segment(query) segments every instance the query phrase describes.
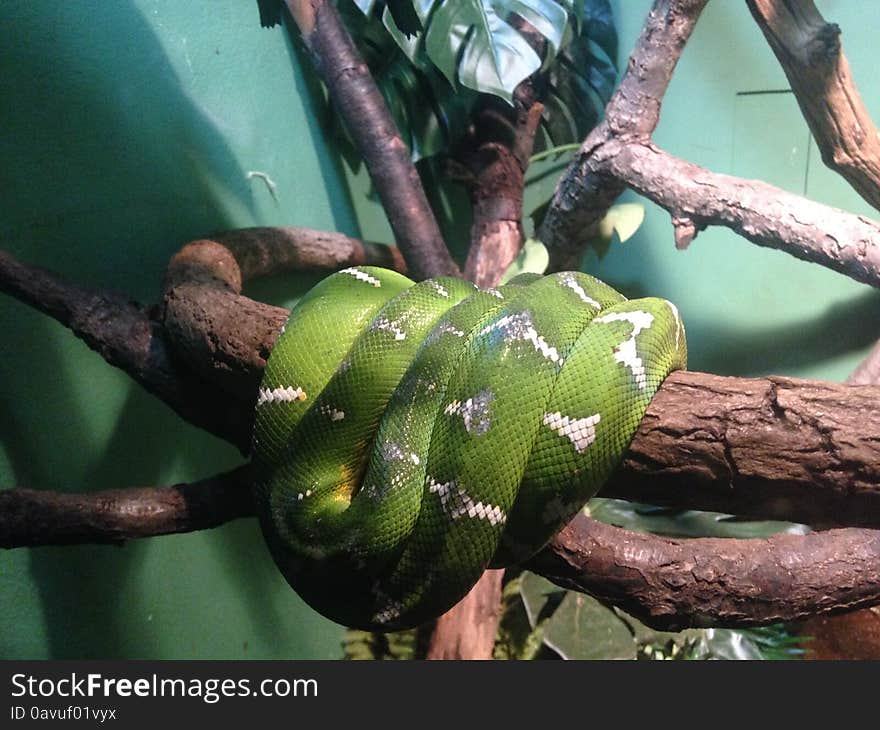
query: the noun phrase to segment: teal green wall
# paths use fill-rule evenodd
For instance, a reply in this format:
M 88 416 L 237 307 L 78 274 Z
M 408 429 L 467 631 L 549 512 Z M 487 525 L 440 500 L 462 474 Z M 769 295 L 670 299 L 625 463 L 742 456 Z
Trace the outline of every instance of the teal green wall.
M 168 0 L 28 1 L 0 5 L 0 246 L 26 260 L 47 266 L 82 284 L 118 289 L 143 302 L 156 301 L 168 256 L 183 243 L 213 230 L 257 224 L 294 224 L 359 233 L 334 154 L 323 142 L 297 55 L 281 29 L 261 29 L 256 3 L 237 0 L 185 3 Z M 341 631 L 303 606 L 273 567 L 254 524 L 248 521 L 205 533 L 137 542 L 121 547 L 68 547 L 0 553 L 0 657 L 309 657 L 338 655 Z M 8 298 L 0 296 L 0 442 L 0 484 L 78 491 L 135 485 L 163 485 L 205 476 L 240 462 L 236 450 L 186 424 L 56 324 Z M 247 179 L 250 171 L 264 172 L 275 184 L 276 201 L 261 178 Z
M 144 302 L 155 301 L 168 256 L 185 241 L 215 229 L 258 224 L 297 224 L 392 240 L 361 173 L 349 179 L 322 136 L 297 54 L 280 29 L 260 29 L 256 3 L 238 0 L 186 3 L 163 0 L 32 1 L 0 5 L 0 246 L 86 285 L 119 289 Z M 340 630 L 305 608 L 270 564 L 254 524 L 243 522 L 205 533 L 143 541 L 121 547 L 70 547 L 0 553 L 0 657 L 338 657 Z M 615 247 L 601 263 L 590 254 L 584 267 L 634 294 L 649 292 L 676 300 L 687 322 L 692 368 L 749 375 L 776 372 L 830 379 L 843 379 L 880 333 L 880 299 L 873 290 L 783 254 L 758 248 L 721 229 L 705 230 L 685 253 L 674 250 L 668 214 L 648 204 L 645 225 L 630 242 Z M 0 484 L 75 491 L 191 480 L 239 463 L 236 451 L 184 423 L 60 327 L 5 297 L 0 297 Z M 869 208 L 832 174 L 824 170 L 791 95 L 737 96 L 737 92 L 786 88 L 785 79 L 742 3 L 714 0 L 703 16 L 668 93 L 656 139 L 665 149 L 715 170 L 759 178 L 828 203 L 871 215 Z M 880 118 L 880 89 L 873 82 L 874 36 L 880 13 L 861 3 L 819 2 L 819 6 L 844 29 L 844 44 L 868 107 Z M 623 54 L 632 47 L 650 2 L 621 0 L 616 5 Z M 550 194 L 554 180 L 549 176 L 529 188 L 528 205 Z M 285 285 L 277 281 L 257 291 L 283 303 Z M 254 170 L 274 181 L 276 200 L 262 179 L 247 177 Z M 461 220 L 460 203 L 451 202 L 446 213 Z

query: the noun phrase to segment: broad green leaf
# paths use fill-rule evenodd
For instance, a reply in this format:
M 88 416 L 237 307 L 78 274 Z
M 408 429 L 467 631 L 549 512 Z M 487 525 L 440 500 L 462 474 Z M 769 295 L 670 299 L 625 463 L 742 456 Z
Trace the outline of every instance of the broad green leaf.
M 606 523 L 636 531 L 675 537 L 765 538 L 777 533 L 804 534 L 807 528 L 787 522 L 742 520 L 720 513 L 689 510 L 678 510 L 634 503 L 622 500 L 595 498 L 588 503 L 586 510 L 593 518 Z
M 496 0 L 495 4 L 501 10 L 516 13 L 533 26 L 547 41 L 551 49 L 545 65 L 551 61 L 561 48 L 565 31 L 568 26 L 568 14 L 563 6 L 554 0 Z
M 432 10 L 439 0 L 410 0 L 424 28 Z
M 387 5 L 382 13 L 382 20 L 383 24 L 399 47 L 413 64 L 418 64 L 421 42 L 421 33 L 417 33 L 409 36 L 400 29 L 391 12 Z
M 521 581 L 521 594 L 531 625 L 535 631 L 541 631 L 542 641 L 563 659 L 631 659 L 636 657 L 636 647 L 632 633 L 626 624 L 612 611 L 591 597 L 579 593 L 564 591 L 546 579 L 530 572 L 524 572 Z
M 377 0 L 352 0 L 354 4 L 358 7 L 365 16 L 369 17 L 371 14 L 375 5 L 376 5 Z
M 537 239 L 529 238 L 525 242 L 518 256 L 509 266 L 501 279 L 501 283 L 505 283 L 517 275 L 524 273 L 534 273 L 543 274 L 549 264 L 549 255 L 545 245 Z
M 609 0 L 587 0 L 581 3 L 583 15 L 583 21 L 586 28 L 586 35 L 603 50 L 612 64 L 616 66 L 618 50 L 618 39 L 613 20 L 613 15 Z
M 458 81 L 465 86 L 478 91 L 492 93 L 512 103 L 513 90 L 523 80 L 540 68 L 541 60 L 522 35 L 500 17 L 489 0 L 445 0 L 435 10 L 431 17 L 425 40 L 426 53 L 451 82 Z
M 574 20 L 568 24 L 561 49 L 549 68 L 549 89 L 545 100 L 544 129 L 554 146 L 582 140 L 595 125 L 610 97 L 617 79 L 616 65 L 617 38 L 610 6 L 607 0 L 558 0 Z
M 505 582 L 502 593 L 499 627 L 493 652 L 493 658 L 500 659 L 532 660 L 541 655 L 543 631 L 541 627 L 533 628 L 522 595 L 522 579 L 528 574 L 524 571 L 509 579 L 507 571 L 505 575 Z
M 565 659 L 636 659 L 636 644 L 628 627 L 615 612 L 588 595 L 570 591 L 552 618 L 547 622 L 544 633 L 544 643 L 552 648 Z
M 616 233 L 621 243 L 626 242 L 638 229 L 644 220 L 645 210 L 643 205 L 638 203 L 621 203 L 611 207 L 599 224 L 599 234 L 604 238 L 610 239 Z
M 414 161 L 449 150 L 467 128 L 470 109 L 480 93 L 493 93 L 510 101 L 514 87 L 540 65 L 540 60 L 510 22 L 512 14 L 521 15 L 547 38 L 548 51 L 544 58 L 550 76 L 541 133 L 536 143 L 539 151 L 547 137 L 551 146 L 581 140 L 594 125 L 617 76 L 604 57 L 602 38 L 589 39 L 584 19 L 599 18 L 593 28 L 614 31 L 606 0 L 398 0 L 395 4 L 373 0 L 356 0 L 337 5 L 394 115 L 404 140 L 410 145 Z M 416 17 L 423 30 L 407 35 L 395 18 L 407 15 Z M 400 54 L 415 68 L 415 76 L 404 78 L 397 66 Z M 587 7 L 596 2 L 598 10 Z

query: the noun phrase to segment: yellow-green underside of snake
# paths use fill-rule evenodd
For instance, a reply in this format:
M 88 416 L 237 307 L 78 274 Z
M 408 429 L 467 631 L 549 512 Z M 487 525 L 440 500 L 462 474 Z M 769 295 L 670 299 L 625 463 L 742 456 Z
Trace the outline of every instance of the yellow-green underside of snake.
M 387 631 L 416 626 L 442 614 L 465 595 L 488 566 L 501 567 L 527 559 L 549 541 L 601 487 L 622 458 L 656 390 L 670 371 L 686 367 L 686 335 L 675 305 L 654 297 L 630 301 L 597 279 L 578 272 L 520 276 L 499 289 L 482 290 L 463 280 L 444 278 L 415 283 L 395 271 L 357 266 L 327 277 L 298 302 L 273 349 L 259 390 L 254 436 L 255 495 L 262 528 L 273 557 L 290 585 L 317 611 L 347 626 Z

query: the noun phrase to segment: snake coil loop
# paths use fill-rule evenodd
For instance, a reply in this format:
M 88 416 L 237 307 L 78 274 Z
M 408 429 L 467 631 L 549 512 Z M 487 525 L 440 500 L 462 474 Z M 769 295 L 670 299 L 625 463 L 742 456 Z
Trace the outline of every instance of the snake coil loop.
M 676 307 L 664 299 L 629 300 L 593 277 L 572 271 L 546 276 L 522 275 L 499 289 L 482 290 L 463 280 L 444 278 L 415 283 L 395 271 L 358 266 L 327 277 L 298 302 L 273 349 L 259 390 L 254 436 L 255 495 L 263 531 L 275 561 L 292 587 L 314 608 L 335 621 L 354 627 L 387 631 L 411 627 L 441 615 L 465 595 L 485 569 L 522 561 L 538 551 L 601 487 L 622 458 L 656 390 L 669 372 L 686 366 L 685 332 Z

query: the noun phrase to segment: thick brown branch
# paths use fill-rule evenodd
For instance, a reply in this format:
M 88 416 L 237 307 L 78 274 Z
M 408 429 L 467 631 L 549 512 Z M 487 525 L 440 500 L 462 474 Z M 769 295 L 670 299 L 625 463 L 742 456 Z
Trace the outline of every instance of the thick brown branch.
M 262 303 L 240 295 L 244 281 L 268 274 L 296 270 L 335 269 L 362 264 L 384 266 L 405 271 L 405 265 L 397 249 L 363 242 L 343 235 L 300 228 L 252 228 L 231 231 L 189 243 L 172 258 L 166 274 L 163 321 L 168 336 L 174 344 L 175 352 L 192 370 L 245 403 L 251 404 L 256 400 L 258 383 L 275 340 L 288 315 L 287 310 Z
M 458 268 L 448 252 L 406 145 L 402 139 L 384 100 L 332 3 L 326 0 L 285 0 L 314 59 L 316 68 L 326 84 L 337 113 L 341 116 L 366 164 L 400 249 L 413 276 L 418 279 L 442 275 L 460 275 Z
M 0 290 L 59 321 L 110 363 L 116 366 L 190 422 L 235 444 L 245 453 L 249 449 L 253 406 L 265 360 L 288 312 L 239 295 L 243 281 L 270 273 L 298 269 L 328 269 L 361 264 L 377 265 L 406 270 L 397 249 L 363 242 L 338 234 L 299 228 L 255 228 L 225 232 L 185 246 L 168 267 L 164 307 L 150 311 L 117 293 L 85 290 L 46 270 L 20 262 L 7 253 L 0 251 Z
M 841 174 L 866 201 L 880 210 L 880 136 L 854 84 L 847 59 L 842 52 L 839 27 L 825 21 L 811 0 L 748 0 L 748 6 L 785 72 L 795 96 L 827 166 Z
M 604 493 L 640 501 L 810 523 L 880 527 L 880 501 L 878 497 L 880 426 L 877 415 L 880 389 L 785 378 L 739 379 L 679 371 L 668 378 L 655 397 L 622 465 Z M 192 374 L 168 356 L 162 326 L 148 319 L 143 310 L 120 299 L 83 291 L 46 272 L 22 265 L 4 254 L 0 255 L 0 282 L 7 291 L 58 319 L 93 344 L 111 362 L 120 362 L 123 369 L 191 421 L 247 449 L 254 401 L 268 347 L 252 343 L 249 350 L 240 344 L 253 335 L 229 307 L 240 296 L 224 289 L 235 263 L 224 265 L 223 248 L 216 244 L 198 243 L 186 247 L 168 273 L 172 280 L 185 268 L 214 277 L 214 285 L 193 289 L 193 312 L 199 312 L 189 348 L 194 352 L 204 346 L 203 368 L 214 376 L 225 367 L 227 382 L 239 382 L 238 398 Z M 278 309 L 279 317 L 256 323 L 268 342 L 274 340 L 287 312 Z
M 85 543 L 117 543 L 131 539 L 213 528 L 234 519 L 253 515 L 250 485 L 250 470 L 247 465 L 192 484 L 180 484 L 164 488 L 131 488 L 101 491 L 90 494 L 68 494 L 44 490 L 10 489 L 0 491 L 0 547 L 5 548 Z
M 169 406 L 184 419 L 239 446 L 245 446 L 249 443 L 250 417 L 241 418 L 246 404 L 218 396 L 217 391 L 175 360 L 164 327 L 141 306 L 116 293 L 90 291 L 65 281 L 49 271 L 20 262 L 7 253 L 0 251 L 0 290 L 55 319 L 83 340 L 109 363 L 126 372 L 132 379 Z
M 593 157 L 592 164 L 598 165 L 610 175 L 669 211 L 676 229 L 676 244 L 681 248 L 688 246 L 698 232 L 709 225 L 718 225 L 730 228 L 754 243 L 784 251 L 800 259 L 820 264 L 864 283 L 880 287 L 880 224 L 869 219 L 811 201 L 757 180 L 748 180 L 712 172 L 672 156 L 648 142 L 619 143 L 612 141 Z
M 655 396 L 620 468 L 602 491 L 602 495 L 673 506 L 717 511 L 764 519 L 778 519 L 824 526 L 880 527 L 880 387 L 847 385 L 780 377 L 745 379 L 679 371 L 668 378 Z
M 564 529 L 547 548 L 530 561 L 527 567 L 564 587 L 589 593 L 607 603 L 618 606 L 654 628 L 674 630 L 690 627 L 743 627 L 793 621 L 817 614 L 844 611 L 880 603 L 880 531 L 845 529 L 799 535 L 782 534 L 766 539 L 729 539 L 707 538 L 677 540 L 636 533 L 606 525 L 581 516 Z
M 611 202 L 627 186 L 667 209 L 672 216 L 676 245 L 683 249 L 708 225 L 725 225 L 756 244 L 772 247 L 836 270 L 864 283 L 880 287 L 880 223 L 822 205 L 759 182 L 717 174 L 666 154 L 650 142 L 662 97 L 675 63 L 704 3 L 691 3 L 657 0 L 630 60 L 628 71 L 606 111 L 606 121 L 593 131 L 560 182 L 540 233 L 551 252 L 551 266 L 576 266 L 582 251 Z M 814 134 L 831 160 L 871 203 L 877 195 L 877 179 L 880 172 L 880 139 L 856 93 L 835 37 L 810 3 L 749 1 L 788 73 Z M 645 120 L 638 119 L 641 107 L 649 109 Z
M 528 567 L 565 587 L 586 592 L 624 609 L 654 627 L 670 629 L 692 626 L 746 626 L 767 624 L 880 603 L 880 531 L 848 529 L 801 535 L 780 535 L 764 540 L 703 539 L 672 540 L 629 532 L 580 517 L 563 530 L 549 546 L 530 561 Z M 128 539 L 211 528 L 231 520 L 253 515 L 247 466 L 197 483 L 172 487 L 114 490 L 79 496 L 21 489 L 0 490 L 0 547 L 12 547 L 89 542 L 117 543 Z M 474 622 L 492 619 L 498 602 L 479 606 L 472 601 Z M 453 656 L 484 655 L 484 647 L 469 646 L 466 640 L 450 650 Z
M 227 231 L 213 235 L 210 239 L 222 244 L 233 254 L 241 271 L 242 282 L 270 274 L 310 270 L 336 271 L 350 266 L 367 265 L 383 267 L 406 273 L 406 265 L 398 248 L 382 244 L 367 242 L 338 233 L 299 227 L 254 227 Z
M 551 257 L 550 267 L 555 270 L 572 268 L 577 269 L 585 244 L 596 235 L 597 226 L 613 202 L 624 190 L 624 182 L 615 179 L 593 163 L 593 155 L 610 139 L 648 139 L 658 123 L 663 98 L 681 54 L 708 0 L 655 0 L 637 43 L 629 59 L 627 70 L 606 109 L 604 121 L 593 130 L 559 182 L 538 235 L 548 247 Z

